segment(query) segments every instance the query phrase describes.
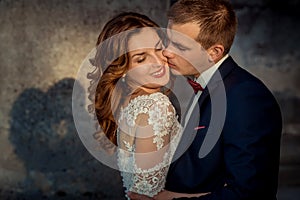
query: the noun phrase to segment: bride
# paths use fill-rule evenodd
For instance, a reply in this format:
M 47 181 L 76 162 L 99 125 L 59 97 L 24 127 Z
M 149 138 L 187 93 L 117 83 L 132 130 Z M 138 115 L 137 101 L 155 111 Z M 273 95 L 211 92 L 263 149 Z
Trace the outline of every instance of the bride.
M 95 102 L 94 106 L 99 124 L 106 137 L 114 144 L 118 146 L 118 164 L 123 180 L 123 184 L 126 192 L 132 192 L 159 199 L 198 196 L 195 194 L 183 194 L 163 191 L 167 174 L 174 152 L 181 136 L 181 127 L 178 121 L 175 109 L 168 97 L 170 90 L 163 86 L 170 84 L 170 73 L 166 58 L 162 55 L 164 34 L 158 25 L 145 16 L 137 13 L 122 13 L 107 22 L 98 38 L 96 55 L 92 62 L 97 69 L 91 77 L 97 79 L 100 73 L 101 75 L 99 82 L 91 81 L 92 85 L 89 87 L 96 87 Z M 100 45 L 105 41 L 105 45 Z

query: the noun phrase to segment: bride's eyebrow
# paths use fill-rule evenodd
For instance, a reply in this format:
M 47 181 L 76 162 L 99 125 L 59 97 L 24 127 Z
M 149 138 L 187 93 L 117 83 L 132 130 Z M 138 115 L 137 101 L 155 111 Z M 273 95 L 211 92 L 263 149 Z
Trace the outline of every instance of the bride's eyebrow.
M 141 56 L 145 54 L 145 52 L 140 52 L 142 53 L 138 53 L 134 54 L 131 56 L 132 58 L 136 56 Z
M 155 49 L 160 48 L 159 46 L 161 42 L 162 44 L 162 40 L 160 38 L 154 46 Z M 141 53 L 136 53 L 131 56 L 131 58 L 135 57 L 136 56 L 141 56 L 147 53 L 143 52 L 139 52 Z

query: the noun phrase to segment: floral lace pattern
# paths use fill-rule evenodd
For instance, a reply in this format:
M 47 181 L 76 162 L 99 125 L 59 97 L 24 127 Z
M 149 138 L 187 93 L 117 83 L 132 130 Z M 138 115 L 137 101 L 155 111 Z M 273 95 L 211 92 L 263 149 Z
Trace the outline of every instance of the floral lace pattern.
M 120 169 L 123 180 L 123 184 L 127 191 L 131 191 L 152 197 L 162 190 L 164 188 L 167 172 L 177 145 L 181 135 L 181 128 L 176 116 L 175 110 L 168 98 L 168 97 L 161 93 L 157 92 L 152 94 L 139 96 L 131 100 L 125 108 L 122 108 L 118 122 L 120 124 L 127 124 L 126 133 L 122 130 L 118 129 L 118 146 L 120 147 L 118 153 L 118 165 Z M 135 130 L 138 125 L 138 119 L 141 114 L 148 116 L 145 124 L 151 128 L 153 143 L 156 147 L 156 150 L 167 149 L 164 153 L 161 160 L 156 162 L 155 166 L 147 169 L 143 169 L 137 166 L 135 156 Z M 169 138 L 168 143 L 163 139 L 167 137 Z

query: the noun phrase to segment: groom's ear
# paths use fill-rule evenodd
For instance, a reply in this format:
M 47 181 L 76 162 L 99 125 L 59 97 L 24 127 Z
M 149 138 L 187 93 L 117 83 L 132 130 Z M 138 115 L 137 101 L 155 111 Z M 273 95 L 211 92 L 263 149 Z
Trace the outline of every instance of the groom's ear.
M 214 44 L 216 45 L 211 46 L 207 51 L 209 55 L 211 60 L 215 63 L 217 63 L 224 55 L 224 46 L 219 44 Z

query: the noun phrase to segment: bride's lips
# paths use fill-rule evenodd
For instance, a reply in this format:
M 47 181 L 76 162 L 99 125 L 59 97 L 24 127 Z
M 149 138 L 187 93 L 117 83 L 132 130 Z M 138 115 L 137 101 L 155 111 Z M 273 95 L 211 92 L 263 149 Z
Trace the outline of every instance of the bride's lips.
M 159 78 L 163 77 L 166 73 L 166 67 L 165 66 L 161 66 L 163 67 L 159 70 L 153 73 L 152 74 L 153 77 L 158 78 Z

